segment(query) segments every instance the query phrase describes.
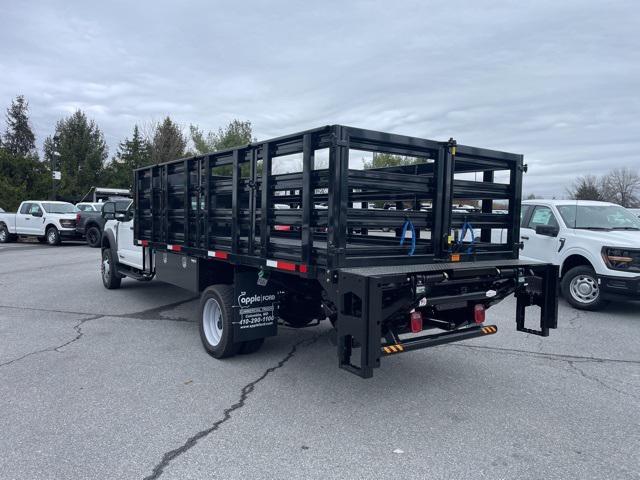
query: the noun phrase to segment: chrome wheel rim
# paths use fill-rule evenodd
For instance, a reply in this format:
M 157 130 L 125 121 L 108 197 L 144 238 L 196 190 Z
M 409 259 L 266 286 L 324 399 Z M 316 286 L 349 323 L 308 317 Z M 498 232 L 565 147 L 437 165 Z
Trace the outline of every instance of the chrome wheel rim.
M 206 338 L 209 344 L 215 347 L 220 343 L 223 331 L 222 312 L 219 304 L 214 298 L 209 298 L 205 303 L 203 310 L 203 327 Z
M 108 282 L 110 273 L 110 264 L 109 259 L 107 255 L 104 255 L 101 267 L 103 279 L 106 282 Z
M 0 241 L 5 242 L 7 238 L 7 232 L 5 228 L 4 227 L 0 229 Z
M 52 244 L 56 242 L 56 234 L 54 230 L 52 230 L 54 229 L 50 230 L 47 237 L 49 242 L 50 243 Z
M 570 292 L 573 298 L 578 302 L 584 304 L 588 304 L 593 302 L 599 297 L 599 288 L 596 279 L 588 275 L 578 275 L 571 280 L 570 287 Z

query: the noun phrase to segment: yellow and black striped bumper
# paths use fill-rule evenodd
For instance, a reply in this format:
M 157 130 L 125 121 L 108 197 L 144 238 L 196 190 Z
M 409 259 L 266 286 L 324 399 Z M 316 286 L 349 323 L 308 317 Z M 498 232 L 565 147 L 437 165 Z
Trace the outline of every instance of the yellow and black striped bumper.
M 399 353 L 403 353 L 407 351 L 420 349 L 469 339 L 493 334 L 497 333 L 498 329 L 496 325 L 489 325 L 487 326 L 474 326 L 454 331 L 416 337 L 410 338 L 405 340 L 400 343 L 385 345 L 381 346 L 381 354 L 384 356 L 393 355 Z

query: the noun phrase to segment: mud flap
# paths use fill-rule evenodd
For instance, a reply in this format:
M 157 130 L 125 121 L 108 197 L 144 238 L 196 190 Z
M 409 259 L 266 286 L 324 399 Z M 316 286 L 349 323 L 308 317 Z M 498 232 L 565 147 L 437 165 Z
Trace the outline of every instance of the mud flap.
M 248 270 L 239 270 L 235 272 L 234 289 L 234 316 L 233 320 L 234 338 L 238 343 L 276 335 L 277 331 L 277 311 L 278 305 L 277 298 L 277 290 L 271 282 L 260 280 L 259 272 L 254 269 Z

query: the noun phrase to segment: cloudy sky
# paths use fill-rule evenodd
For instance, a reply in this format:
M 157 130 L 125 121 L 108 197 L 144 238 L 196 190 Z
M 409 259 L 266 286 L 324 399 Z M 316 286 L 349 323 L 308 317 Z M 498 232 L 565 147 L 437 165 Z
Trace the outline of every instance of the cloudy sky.
M 321 125 L 339 123 L 442 140 L 454 136 L 460 143 L 523 153 L 530 168 L 525 180 L 525 192 L 548 196 L 564 194 L 564 188 L 582 173 L 600 174 L 615 166 L 640 166 L 640 4 L 636 1 L 486 1 L 409 2 L 323 1 L 216 2 L 105 1 L 99 2 L 70 0 L 62 2 L 3 2 L 0 18 L 0 107 L 4 109 L 18 93 L 27 97 L 39 143 L 53 131 L 56 120 L 80 108 L 99 123 L 113 154 L 119 141 L 130 134 L 134 123 L 145 124 L 169 115 L 186 128 L 191 122 L 212 130 L 235 118 L 251 120 L 259 140 Z

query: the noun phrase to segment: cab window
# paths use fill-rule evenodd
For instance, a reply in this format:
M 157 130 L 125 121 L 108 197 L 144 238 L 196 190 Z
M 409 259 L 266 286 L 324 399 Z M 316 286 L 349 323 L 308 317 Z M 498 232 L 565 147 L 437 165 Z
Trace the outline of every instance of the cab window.
M 41 212 L 41 208 L 36 204 L 31 204 L 28 213 L 32 215 L 38 214 Z
M 30 208 L 32 204 L 30 203 L 25 203 L 21 206 L 19 214 L 28 214 Z
M 530 219 L 528 227 L 534 229 L 539 225 L 549 226 L 553 226 L 558 227 L 558 224 L 553 213 L 549 207 L 543 206 L 536 206 Z

